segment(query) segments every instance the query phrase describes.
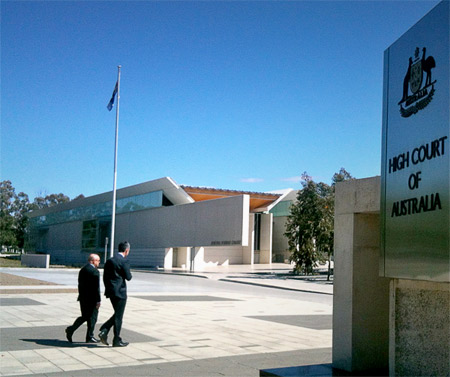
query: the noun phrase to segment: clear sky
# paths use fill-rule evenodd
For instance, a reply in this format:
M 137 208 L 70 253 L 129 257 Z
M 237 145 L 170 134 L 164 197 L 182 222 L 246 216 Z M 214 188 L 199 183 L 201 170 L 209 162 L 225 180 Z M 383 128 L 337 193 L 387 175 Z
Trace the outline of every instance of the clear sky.
M 113 176 L 115 109 L 109 113 L 106 107 L 117 79 L 117 65 L 122 64 L 117 188 L 168 176 L 180 184 L 252 191 L 264 191 L 300 187 L 299 176 L 306 170 L 315 180 L 329 183 L 333 174 L 343 166 L 356 178 L 380 175 L 383 51 L 436 5 L 438 1 L 110 1 L 7 1 L 1 0 L 1 180 L 11 180 L 17 192 L 24 191 L 30 196 L 62 192 L 72 198 L 81 193 L 88 196 L 112 190 Z

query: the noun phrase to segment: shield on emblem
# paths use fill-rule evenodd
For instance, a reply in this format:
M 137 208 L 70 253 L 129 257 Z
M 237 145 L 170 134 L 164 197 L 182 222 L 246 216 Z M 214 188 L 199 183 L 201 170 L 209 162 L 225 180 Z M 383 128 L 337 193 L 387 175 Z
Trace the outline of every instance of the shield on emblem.
M 421 88 L 423 76 L 422 63 L 421 61 L 420 61 L 411 66 L 410 84 L 410 88 L 413 94 L 415 94 Z

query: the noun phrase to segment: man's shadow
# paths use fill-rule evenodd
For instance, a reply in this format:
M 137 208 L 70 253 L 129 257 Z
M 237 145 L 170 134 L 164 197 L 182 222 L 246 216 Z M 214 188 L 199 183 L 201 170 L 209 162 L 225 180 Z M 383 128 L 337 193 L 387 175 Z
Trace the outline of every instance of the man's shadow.
M 71 343 L 67 341 L 63 340 L 55 339 L 19 339 L 22 341 L 27 342 L 34 343 L 41 346 L 50 347 L 61 347 L 72 348 L 79 347 L 90 348 L 94 348 L 98 346 L 97 344 L 78 342 L 80 343 L 76 342 Z

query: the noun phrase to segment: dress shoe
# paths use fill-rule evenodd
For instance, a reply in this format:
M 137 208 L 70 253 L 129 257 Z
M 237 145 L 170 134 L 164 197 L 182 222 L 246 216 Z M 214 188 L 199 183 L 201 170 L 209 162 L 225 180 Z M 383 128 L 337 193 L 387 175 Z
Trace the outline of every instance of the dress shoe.
M 99 336 L 101 342 L 106 345 L 110 345 L 109 344 L 107 341 L 107 332 L 103 330 L 101 331 L 100 331 L 98 336 Z
M 125 347 L 129 345 L 129 343 L 127 342 L 120 341 L 118 342 L 113 343 L 113 347 Z
M 73 332 L 70 331 L 69 327 L 65 329 L 66 336 L 67 340 L 71 343 L 73 342 L 72 338 Z
M 91 338 L 86 338 L 86 343 L 97 343 L 100 341 L 94 337 L 89 337 Z

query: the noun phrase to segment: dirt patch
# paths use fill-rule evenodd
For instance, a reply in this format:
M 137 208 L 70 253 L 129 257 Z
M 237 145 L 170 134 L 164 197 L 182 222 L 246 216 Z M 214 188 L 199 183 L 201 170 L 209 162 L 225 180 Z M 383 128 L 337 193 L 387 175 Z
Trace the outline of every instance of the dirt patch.
M 57 284 L 53 283 L 35 279 L 19 276 L 11 274 L 0 272 L 0 286 L 21 286 L 44 285 L 59 285 Z
M 14 267 L 19 268 L 17 267 L 22 267 L 21 264 L 21 260 L 17 257 L 9 257 L 2 256 L 4 257 L 0 257 L 0 267 L 7 267 L 9 268 Z

